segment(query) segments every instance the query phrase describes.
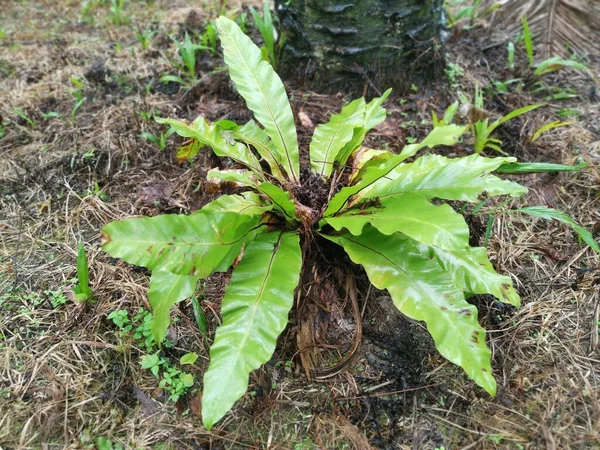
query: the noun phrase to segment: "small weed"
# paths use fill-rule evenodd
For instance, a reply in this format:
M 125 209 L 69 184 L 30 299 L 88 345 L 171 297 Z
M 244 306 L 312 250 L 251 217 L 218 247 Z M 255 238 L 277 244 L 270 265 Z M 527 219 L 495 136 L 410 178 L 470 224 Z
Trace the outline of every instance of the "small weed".
M 68 298 L 64 294 L 62 290 L 58 289 L 56 290 L 45 290 L 44 293 L 50 301 L 51 305 L 55 309 L 63 305 L 68 302 Z
M 523 40 L 530 69 L 533 69 L 533 74 L 538 77 L 561 69 L 567 67 L 587 73 L 589 72 L 588 66 L 580 62 L 573 59 L 567 59 L 557 56 L 553 56 L 536 64 L 534 57 L 534 51 L 533 36 L 529 28 L 527 17 L 523 16 L 522 20 L 523 34 Z
M 268 2 L 264 0 L 263 7 L 263 17 L 252 7 L 250 7 L 250 12 L 253 18 L 255 24 L 260 33 L 263 40 L 263 46 L 260 48 L 263 59 L 271 63 L 273 68 L 277 68 L 279 58 L 278 57 L 279 49 L 283 42 L 280 40 L 277 44 L 277 38 L 272 15 L 271 14 Z
M 77 274 L 78 284 L 75 286 L 74 291 L 77 299 L 81 301 L 86 301 L 90 299 L 92 292 L 89 286 L 89 270 L 87 258 L 83 244 L 79 243 L 78 249 L 77 262 Z
M 83 104 L 87 99 L 83 93 L 84 85 L 82 79 L 75 77 L 71 77 L 70 82 L 75 87 L 69 91 L 75 100 L 75 104 L 71 112 L 71 119 L 73 120 L 75 116 L 77 111 Z
M 99 186 L 98 182 L 94 180 L 94 183 L 92 187 L 86 191 L 86 195 L 89 196 L 95 196 L 99 198 L 101 200 L 105 202 L 109 200 L 109 195 L 102 191 L 102 190 Z
M 529 105 L 510 112 L 493 122 L 489 124 L 489 115 L 483 108 L 483 96 L 481 90 L 476 89 L 474 103 L 472 106 L 466 97 L 462 96 L 463 105 L 460 109 L 460 114 L 464 117 L 468 118 L 472 134 L 475 140 L 474 145 L 474 152 L 479 154 L 487 148 L 489 148 L 505 155 L 505 153 L 500 146 L 503 143 L 499 140 L 490 136 L 496 128 L 502 124 L 530 111 L 542 106 L 542 104 Z
M 115 310 L 106 316 L 118 327 L 121 332 L 126 333 L 130 332 L 133 328 L 133 325 L 131 321 L 128 316 L 128 312 L 125 310 Z
M 482 5 L 482 0 L 445 0 L 446 12 L 450 26 L 455 26 L 459 21 L 464 20 L 468 23 L 462 29 L 468 29 L 474 26 L 476 22 L 476 20 L 481 19 L 493 12 L 501 6 L 501 2 L 495 2 L 488 6 L 486 5 Z M 462 6 L 455 15 L 449 7 L 456 7 L 458 6 Z
M 162 133 L 158 136 L 150 132 L 141 132 L 138 136 L 149 141 L 158 146 L 161 151 L 165 149 L 166 145 L 166 141 L 168 137 L 172 135 L 174 131 L 173 129 L 169 129 Z
M 453 62 L 448 62 L 446 66 L 446 76 L 452 88 L 458 88 L 460 85 L 459 77 L 464 76 L 464 71 L 462 67 L 458 64 Z
M 135 36 L 143 51 L 147 50 L 151 42 L 152 38 L 156 33 L 156 30 L 153 30 L 151 26 L 147 26 L 144 30 L 138 25 L 133 28 Z
M 208 50 L 212 53 L 216 53 L 218 44 L 216 28 L 214 22 L 210 22 L 206 27 L 205 31 L 201 37 L 202 45 Z
M 186 86 L 192 86 L 196 81 L 197 52 L 203 50 L 211 50 L 211 48 L 203 44 L 194 43 L 188 32 L 186 34 L 183 42 L 175 42 L 177 48 L 178 60 L 174 63 L 183 76 L 167 75 L 163 75 L 159 80 L 163 82 L 174 82 Z
M 144 355 L 140 360 L 141 367 L 150 371 L 159 380 L 159 387 L 165 390 L 172 401 L 177 401 L 194 383 L 194 376 L 173 366 L 167 358 L 160 356 L 160 351 L 154 339 L 152 330 L 153 320 L 152 314 L 144 309 L 140 309 L 131 320 L 126 310 L 117 310 L 112 312 L 107 316 L 119 329 L 121 333 L 126 335 L 133 331 L 133 338 L 148 354 Z M 199 356 L 195 353 L 187 353 L 180 358 L 179 365 L 193 365 Z
M 13 110 L 14 113 L 25 122 L 30 129 L 35 129 L 37 125 L 37 124 L 33 118 L 32 118 L 20 108 L 15 107 Z
M 110 0 L 109 13 L 109 19 L 113 24 L 117 26 L 126 25 L 129 23 L 129 18 L 125 15 L 123 11 L 125 4 L 125 0 Z
M 123 450 L 124 447 L 120 444 L 117 444 L 113 443 L 111 439 L 101 436 L 99 436 L 94 439 L 98 450 Z

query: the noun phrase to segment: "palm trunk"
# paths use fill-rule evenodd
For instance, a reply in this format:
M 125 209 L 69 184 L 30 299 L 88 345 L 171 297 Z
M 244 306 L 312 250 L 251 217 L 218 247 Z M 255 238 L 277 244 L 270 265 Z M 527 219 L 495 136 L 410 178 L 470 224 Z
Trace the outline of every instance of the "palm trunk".
M 300 81 L 309 82 L 309 87 L 314 90 L 337 90 L 379 93 L 389 87 L 403 90 L 412 85 L 439 75 L 443 59 L 440 49 L 440 34 L 443 17 L 442 0 L 276 0 L 276 7 L 285 41 L 282 57 L 282 67 L 286 76 L 295 75 Z

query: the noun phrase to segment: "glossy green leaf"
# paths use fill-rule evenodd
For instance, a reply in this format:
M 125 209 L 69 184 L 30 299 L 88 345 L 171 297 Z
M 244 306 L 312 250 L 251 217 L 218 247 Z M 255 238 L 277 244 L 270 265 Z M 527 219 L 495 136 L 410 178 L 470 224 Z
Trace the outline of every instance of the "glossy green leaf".
M 469 238 L 469 229 L 462 215 L 455 212 L 450 206 L 445 204 L 437 206 L 432 204 L 421 195 L 410 193 L 406 193 L 384 199 L 376 205 L 365 209 L 359 204 L 337 216 L 323 219 L 323 221 L 339 231 L 345 228 L 355 235 L 360 235 L 365 225 L 370 224 L 384 234 L 389 235 L 400 232 L 422 243 L 434 245 L 448 250 L 457 249 L 462 249 L 468 246 Z
M 494 269 L 488 259 L 486 249 L 479 247 L 470 247 L 459 250 L 448 251 L 437 247 L 430 247 L 441 267 L 450 275 L 454 282 L 462 291 L 477 294 L 493 294 L 498 300 L 516 307 L 520 307 L 520 298 L 513 286 L 512 281 L 509 277 L 498 274 Z
M 211 147 L 216 155 L 222 157 L 228 157 L 237 162 L 249 168 L 259 175 L 263 174 L 259 162 L 255 155 L 250 151 L 246 145 L 234 141 L 232 131 L 221 128 L 218 123 L 209 124 L 201 115 L 189 125 L 184 122 L 175 119 L 155 118 L 158 123 L 166 124 L 172 127 L 179 136 L 196 139 L 203 145 Z
M 281 181 L 284 181 L 284 171 L 281 159 L 271 140 L 265 131 L 261 128 L 252 120 L 241 126 L 236 128 L 232 131 L 234 139 L 238 140 L 252 146 L 267 163 L 271 169 L 271 174 Z
M 600 252 L 600 247 L 590 232 L 580 225 L 576 223 L 573 219 L 563 212 L 550 208 L 542 206 L 538 206 L 534 207 L 528 207 L 517 209 L 516 211 L 530 216 L 542 218 L 548 220 L 556 220 L 569 226 L 578 233 L 579 237 L 591 247 L 595 252 Z
M 282 189 L 281 188 L 270 183 L 262 183 L 258 188 L 258 190 L 270 198 L 275 208 L 283 213 L 291 220 L 296 220 L 296 207 L 294 202 L 291 197 L 289 192 Z
M 358 150 L 362 144 L 367 133 L 370 130 L 384 121 L 386 117 L 386 111 L 382 106 L 383 102 L 388 98 L 392 90 L 388 88 L 381 97 L 374 98 L 367 104 L 365 108 L 364 123 L 359 127 L 355 128 L 352 139 L 339 151 L 335 161 L 340 167 L 344 166 L 351 154 Z
M 156 343 L 161 343 L 165 336 L 170 322 L 170 311 L 175 304 L 189 297 L 193 294 L 198 277 L 187 275 L 178 275 L 165 271 L 157 270 L 152 272 L 148 293 L 148 297 L 152 310 L 152 315 L 153 319 L 152 328 L 154 339 Z
M 258 235 L 256 239 L 249 244 L 240 263 L 234 270 L 231 281 L 226 290 L 221 309 L 223 322 L 217 330 L 214 342 L 210 350 L 210 365 L 204 376 L 204 388 L 202 402 L 202 414 L 205 427 L 210 430 L 215 423 L 228 412 L 233 405 L 246 391 L 250 372 L 258 368 L 270 359 L 275 349 L 277 338 L 287 325 L 289 312 L 294 302 L 294 291 L 298 283 L 301 266 L 301 252 L 298 234 L 273 232 Z
M 514 162 L 516 158 L 487 158 L 474 154 L 467 157 L 452 159 L 437 155 L 426 155 L 409 164 L 403 164 L 387 174 L 386 178 L 379 180 L 360 193 L 360 199 L 374 197 L 383 198 L 405 192 L 412 192 L 420 194 L 429 199 L 435 198 L 475 202 L 484 191 L 490 196 L 503 195 L 519 196 L 527 192 L 526 188 L 507 180 L 503 180 L 489 173 L 504 164 Z
M 359 192 L 368 190 L 370 186 L 379 181 L 380 184 L 386 185 L 390 175 L 403 161 L 412 156 L 419 150 L 425 147 L 432 147 L 440 145 L 450 145 L 455 144 L 466 128 L 453 125 L 435 127 L 421 143 L 409 145 L 404 148 L 400 155 L 393 155 L 379 163 L 369 164 L 356 184 L 341 189 L 331 200 L 323 216 L 330 216 L 335 214 L 341 210 L 349 201 L 352 196 L 356 196 Z M 365 198 L 364 191 L 360 198 Z
M 324 214 L 325 217 L 331 216 L 337 213 L 345 207 L 353 196 L 366 189 L 379 180 L 386 180 L 387 175 L 402 163 L 406 158 L 402 155 L 391 155 L 390 157 L 379 162 L 371 164 L 367 167 L 363 174 L 356 184 L 342 188 L 330 201 L 328 206 Z
M 147 218 L 136 218 L 108 223 L 102 230 L 104 241 L 103 249 L 114 257 L 119 257 L 129 263 L 155 270 L 167 271 L 182 275 L 190 275 L 202 278 L 214 272 L 227 270 L 239 253 L 243 244 L 253 236 L 260 220 L 260 216 L 243 215 L 231 212 L 227 213 L 217 213 L 206 207 L 191 216 L 179 215 L 165 215 Z
M 431 148 L 442 145 L 450 146 L 456 144 L 462 135 L 468 128 L 468 127 L 451 124 L 433 128 L 428 135 L 421 142 L 408 145 L 404 147 L 401 153 L 405 158 L 413 156 L 420 150 L 427 147 Z
M 233 169 L 225 170 L 215 169 L 211 169 L 207 174 L 207 180 L 211 180 L 218 179 L 235 183 L 239 184 L 239 185 L 253 188 L 257 188 L 259 184 L 259 180 L 257 178 L 254 173 L 247 170 L 241 169 Z
M 565 172 L 578 171 L 588 166 L 586 161 L 574 166 L 550 163 L 521 163 L 513 162 L 515 163 L 504 164 L 498 167 L 495 171 L 501 173 L 542 173 Z
M 377 289 L 387 289 L 396 307 L 403 313 L 412 319 L 425 321 L 427 328 L 434 340 L 437 349 L 447 359 L 463 368 L 470 378 L 492 395 L 496 393 L 496 382 L 492 375 L 490 362 L 491 354 L 485 343 L 485 330 L 478 324 L 476 308 L 465 301 L 463 292 L 456 286 L 451 278 L 423 246 L 418 246 L 410 239 L 400 234 L 389 236 L 380 233 L 372 227 L 367 227 L 362 235 L 323 236 L 342 246 L 354 262 L 363 265 L 370 280 Z
M 240 194 L 224 195 L 221 196 L 212 202 L 206 205 L 203 209 L 209 209 L 213 211 L 222 213 L 233 212 L 244 215 L 257 216 L 261 215 L 271 210 L 273 206 L 263 201 L 259 195 L 251 192 L 245 192 Z M 195 214 L 203 210 L 201 209 L 192 214 Z
M 262 60 L 260 49 L 240 29 L 236 23 L 224 17 L 219 17 L 216 22 L 223 49 L 225 63 L 229 69 L 230 76 L 235 85 L 238 92 L 246 101 L 248 108 L 253 111 L 257 120 L 264 126 L 266 132 L 270 138 L 289 177 L 294 181 L 299 181 L 299 157 L 296 131 L 293 114 L 283 84 L 268 62 Z
M 589 72 L 589 67 L 584 64 L 577 61 L 562 58 L 558 56 L 554 56 L 543 61 L 538 64 L 534 72 L 534 75 L 541 76 L 566 67 L 572 68 L 578 70 L 582 72 Z
M 180 365 L 193 365 L 196 361 L 198 359 L 198 355 L 194 352 L 184 354 L 179 360 Z
M 352 140 L 355 128 L 364 125 L 365 119 L 365 104 L 364 97 L 351 102 L 343 108 L 340 114 L 333 115 L 329 121 L 316 127 L 310 145 L 310 157 L 312 169 L 327 179 L 331 174 L 338 154 L 348 142 Z

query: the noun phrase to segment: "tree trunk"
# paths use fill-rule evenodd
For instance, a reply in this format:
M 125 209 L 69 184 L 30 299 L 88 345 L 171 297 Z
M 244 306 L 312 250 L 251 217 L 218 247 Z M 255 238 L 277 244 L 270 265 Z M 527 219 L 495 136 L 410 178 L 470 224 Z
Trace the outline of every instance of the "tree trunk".
M 284 42 L 281 63 L 284 77 L 295 77 L 311 90 L 324 91 L 338 90 L 363 94 L 379 94 L 389 86 L 403 92 L 414 83 L 418 84 L 439 75 L 443 66 L 443 55 L 441 51 L 440 40 L 443 18 L 442 0 L 275 0 Z

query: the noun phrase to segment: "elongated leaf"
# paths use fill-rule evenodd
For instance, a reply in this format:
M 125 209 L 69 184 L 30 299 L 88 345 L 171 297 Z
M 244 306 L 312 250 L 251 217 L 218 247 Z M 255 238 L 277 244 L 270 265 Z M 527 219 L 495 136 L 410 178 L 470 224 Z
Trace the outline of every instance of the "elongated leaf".
M 388 88 L 381 97 L 372 99 L 366 106 L 365 109 L 364 123 L 361 127 L 355 128 L 352 139 L 340 150 L 336 158 L 336 163 L 341 167 L 345 165 L 350 155 L 360 148 L 367 133 L 370 130 L 384 121 L 386 117 L 386 111 L 382 106 L 383 102 L 388 98 L 392 90 Z
M 234 169 L 227 170 L 211 169 L 207 174 L 207 180 L 221 179 L 222 180 L 237 183 L 240 185 L 255 188 L 255 189 L 259 186 L 259 181 L 253 173 L 247 170 L 242 169 L 238 170 Z
M 588 166 L 587 163 L 583 162 L 575 166 L 566 165 L 550 163 L 515 163 L 517 162 L 500 165 L 495 171 L 501 173 L 542 173 L 565 172 L 578 171 Z
M 547 123 L 539 128 L 534 134 L 531 139 L 531 142 L 535 142 L 541 135 L 547 131 L 561 127 L 563 127 L 568 126 L 573 124 L 573 122 L 562 122 L 558 120 Z
M 375 197 L 382 198 L 404 192 L 413 192 L 418 193 L 429 199 L 435 198 L 475 202 L 484 191 L 490 196 L 501 195 L 510 195 L 515 197 L 527 192 L 526 188 L 507 180 L 503 180 L 488 173 L 504 164 L 514 162 L 516 158 L 487 158 L 474 154 L 464 158 L 451 159 L 437 155 L 426 155 L 409 164 L 402 164 L 388 174 L 385 179 L 381 179 L 368 188 L 361 192 L 360 198 L 368 198 Z
M 242 126 L 238 127 L 233 130 L 233 136 L 234 138 L 254 147 L 258 153 L 267 163 L 271 170 L 271 174 L 281 181 L 284 181 L 282 161 L 272 142 L 266 132 L 253 121 L 251 120 Z
M 293 304 L 293 293 L 298 283 L 301 266 L 301 252 L 298 235 L 290 233 L 261 233 L 245 250 L 243 258 L 234 271 L 223 300 L 222 309 L 223 324 L 217 329 L 215 340 L 210 350 L 210 365 L 204 376 L 204 388 L 202 402 L 202 414 L 205 427 L 210 430 L 215 423 L 226 414 L 233 405 L 247 390 L 249 373 L 268 361 L 274 352 L 278 336 L 284 329 L 288 320 L 288 314 Z
M 542 206 L 537 206 L 535 207 L 527 207 L 514 210 L 524 214 L 549 220 L 553 219 L 563 223 L 569 226 L 578 233 L 579 237 L 591 247 L 595 252 L 600 252 L 600 248 L 590 232 L 580 225 L 576 223 L 573 219 L 563 212 L 550 208 Z
M 448 251 L 437 247 L 430 247 L 440 265 L 450 276 L 458 287 L 465 292 L 476 294 L 493 294 L 498 300 L 516 307 L 520 307 L 520 298 L 513 286 L 512 281 L 509 277 L 498 274 L 493 268 L 487 257 L 487 252 L 485 248 L 477 247 L 470 247 L 459 250 Z
M 518 116 L 526 113 L 530 111 L 538 108 L 545 105 L 541 104 L 536 104 L 532 105 L 528 105 L 519 109 L 512 111 L 501 118 L 493 122 L 487 129 L 487 135 L 491 134 L 498 126 Z
M 522 20 L 523 32 L 523 38 L 527 56 L 528 57 L 529 67 L 533 66 L 534 62 L 534 51 L 533 40 L 526 15 L 524 15 L 521 20 Z
M 88 299 L 92 295 L 92 291 L 89 287 L 89 270 L 87 256 L 83 245 L 81 242 L 78 244 L 77 265 L 77 274 L 78 284 L 74 288 L 74 292 L 76 296 L 79 300 L 84 301 Z
M 216 155 L 222 157 L 228 157 L 237 162 L 249 168 L 259 175 L 263 174 L 259 162 L 255 155 L 243 144 L 234 141 L 233 136 L 231 131 L 220 127 L 218 123 L 209 124 L 203 117 L 199 116 L 189 125 L 181 121 L 175 119 L 155 118 L 158 123 L 169 125 L 180 136 L 196 139 L 203 145 L 211 147 Z
M 355 128 L 363 126 L 365 121 L 365 104 L 364 97 L 351 102 L 343 108 L 340 114 L 333 115 L 329 122 L 317 126 L 314 132 L 310 145 L 310 153 L 311 167 L 323 177 L 328 178 L 331 174 L 338 154 L 348 142 L 352 140 Z
M 246 101 L 248 108 L 253 111 L 257 119 L 264 127 L 266 132 L 270 137 L 286 171 L 293 181 L 299 181 L 299 155 L 295 125 L 292 111 L 283 84 L 268 62 L 262 60 L 260 49 L 243 33 L 236 23 L 224 17 L 219 17 L 216 22 L 224 53 L 224 60 L 229 69 L 230 76 L 240 94 Z
M 469 239 L 469 229 L 463 217 L 457 213 L 448 205 L 435 206 L 418 194 L 406 193 L 384 199 L 377 206 L 363 209 L 358 204 L 356 208 L 346 210 L 342 215 L 327 218 L 323 221 L 339 231 L 345 228 L 355 235 L 360 235 L 365 225 L 370 224 L 384 234 L 389 235 L 400 232 L 422 243 L 434 245 L 449 250 L 467 248 Z
M 404 148 L 400 155 L 394 155 L 378 164 L 369 164 L 360 178 L 358 182 L 354 185 L 344 188 L 332 198 L 324 215 L 329 216 L 339 212 L 348 202 L 351 197 L 356 195 L 360 192 L 366 190 L 373 184 L 379 180 L 381 184 L 386 185 L 390 173 L 399 166 L 403 161 L 412 156 L 419 150 L 425 147 L 434 147 L 440 145 L 454 145 L 467 128 L 454 125 L 435 127 L 421 143 L 408 145 Z M 360 198 L 366 198 L 362 194 Z
M 290 193 L 270 183 L 262 183 L 258 188 L 259 191 L 266 195 L 272 200 L 274 207 L 285 214 L 288 218 L 293 220 L 296 219 L 296 206 L 290 195 Z
M 492 395 L 496 393 L 496 382 L 492 375 L 490 361 L 491 353 L 485 343 L 485 330 L 478 324 L 476 308 L 465 301 L 463 293 L 429 253 L 413 243 L 410 239 L 398 234 L 387 236 L 380 233 L 372 227 L 367 227 L 361 236 L 323 236 L 342 246 L 354 262 L 363 265 L 370 280 L 377 289 L 387 289 L 396 307 L 403 313 L 412 319 L 425 321 L 427 328 L 434 340 L 437 349 L 447 359 L 463 368 L 470 378 Z
M 353 158 L 353 162 L 350 175 L 349 174 L 350 183 L 357 179 L 360 173 L 365 171 L 367 167 L 374 165 L 378 165 L 389 159 L 393 155 L 389 151 L 372 149 L 363 147 L 354 154 Z
M 274 207 L 262 200 L 259 195 L 249 192 L 245 192 L 241 194 L 223 195 L 214 201 L 206 205 L 203 209 L 209 209 L 215 212 L 224 213 L 233 212 L 244 215 L 257 216 L 261 215 L 271 210 Z M 192 214 L 195 214 L 203 210 L 201 209 Z
M 351 197 L 366 189 L 379 180 L 385 181 L 385 177 L 403 162 L 407 158 L 402 155 L 393 155 L 386 159 L 380 162 L 369 165 L 360 179 L 356 184 L 343 188 L 336 194 L 332 198 L 324 214 L 325 217 L 331 216 L 337 213 L 346 206 Z
M 572 60 L 566 59 L 556 56 L 547 59 L 539 63 L 534 71 L 534 75 L 541 76 L 563 68 L 568 67 L 578 70 L 582 72 L 589 72 L 589 67 L 582 63 Z
M 425 139 L 418 143 L 408 145 L 404 147 L 401 153 L 406 158 L 413 156 L 420 150 L 427 147 L 432 148 L 441 145 L 450 146 L 456 144 L 461 136 L 468 128 L 468 127 L 450 124 L 436 127 L 431 131 Z
M 170 312 L 173 305 L 189 297 L 193 294 L 198 277 L 187 275 L 179 275 L 164 271 L 157 270 L 153 272 L 150 281 L 150 286 L 148 292 L 148 297 L 152 310 L 153 321 L 152 328 L 154 339 L 157 344 L 161 343 L 165 336 L 170 322 Z
M 239 254 L 242 245 L 253 237 L 260 220 L 260 216 L 241 215 L 233 212 L 219 213 L 206 208 L 190 216 L 180 215 L 165 215 L 148 218 L 136 218 L 113 222 L 105 226 L 101 232 L 104 239 L 103 249 L 114 257 L 119 257 L 129 263 L 155 270 L 161 270 L 183 275 L 190 275 L 202 278 L 216 271 L 225 271 Z

